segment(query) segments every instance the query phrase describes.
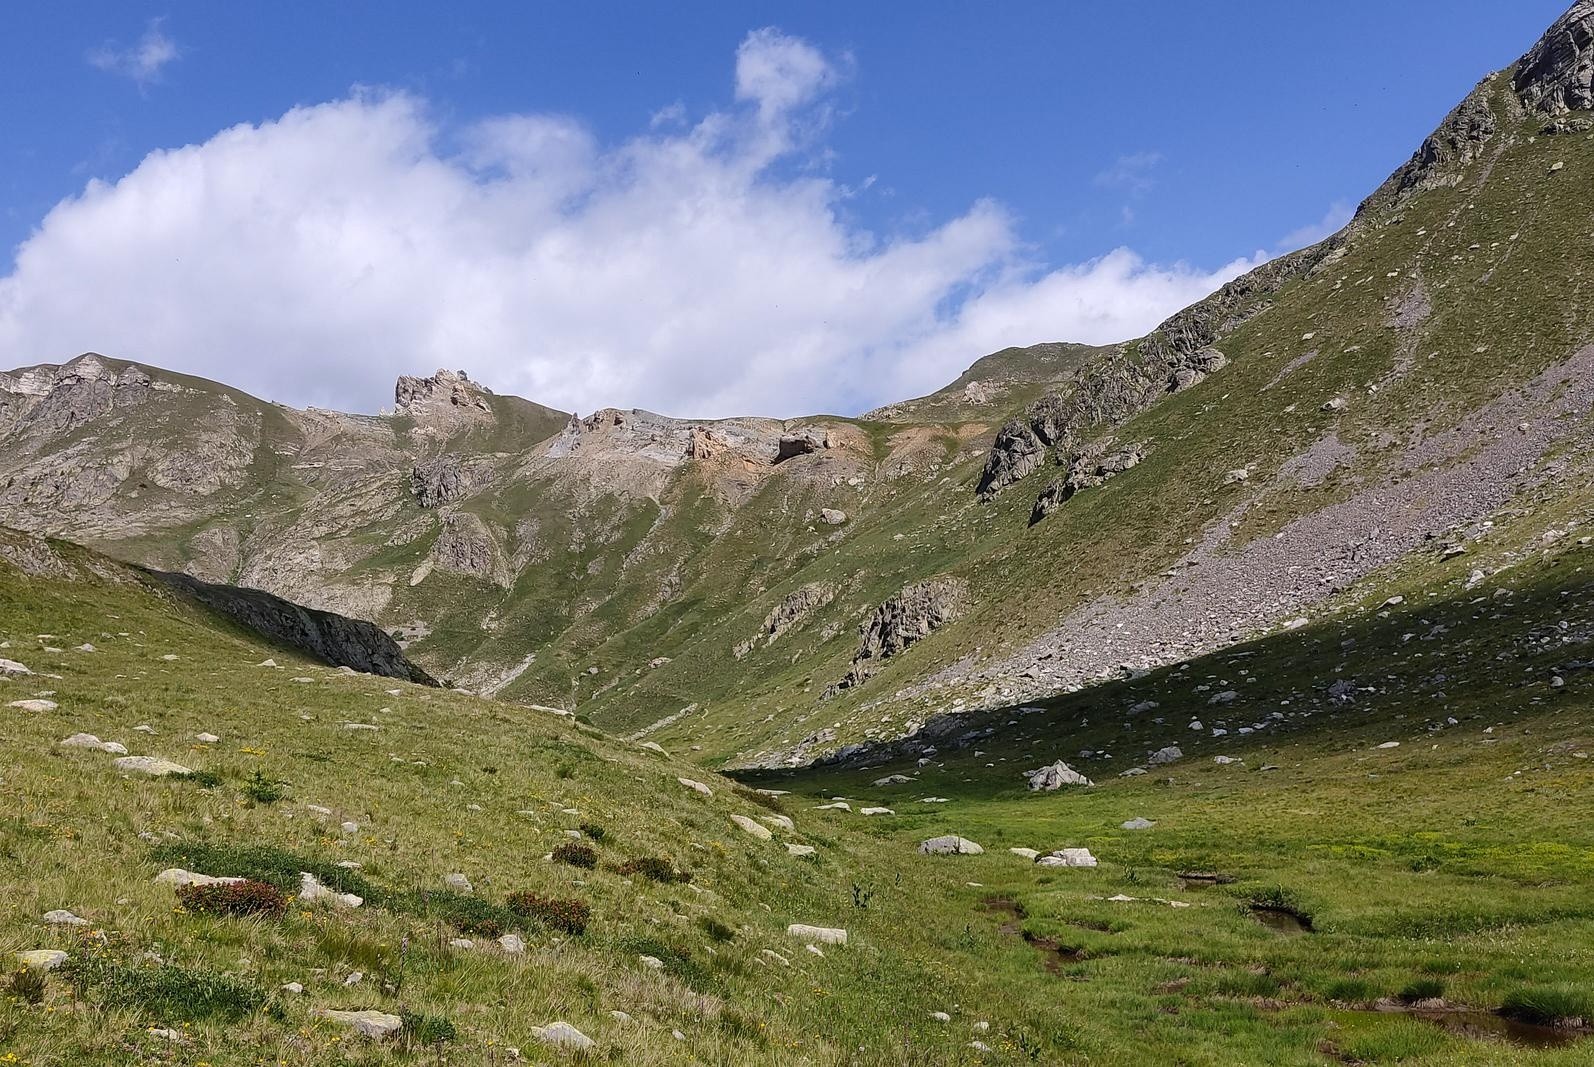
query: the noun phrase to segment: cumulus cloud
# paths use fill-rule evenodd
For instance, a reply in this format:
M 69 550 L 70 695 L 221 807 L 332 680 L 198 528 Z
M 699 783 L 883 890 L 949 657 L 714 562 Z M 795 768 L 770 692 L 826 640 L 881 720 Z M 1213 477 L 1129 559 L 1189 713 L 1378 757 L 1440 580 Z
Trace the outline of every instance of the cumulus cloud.
M 222 131 L 201 144 L 153 153 L 117 182 L 96 182 L 54 208 L 17 252 L 14 272 L 0 280 L 0 364 L 23 365 L 92 350 L 219 379 L 275 400 L 371 410 L 390 400 L 393 376 L 459 366 L 490 386 L 569 410 L 635 405 L 680 415 L 848 413 L 938 388 L 986 351 L 1046 340 L 1111 341 L 1137 335 L 1249 265 L 1240 260 L 1215 270 L 1147 264 L 1127 249 L 1055 270 L 1034 263 L 1011 215 L 991 200 L 915 232 L 880 234 L 861 229 L 844 202 L 856 193 L 802 165 L 824 149 L 811 138 L 844 67 L 798 39 L 767 29 L 750 34 L 736 54 L 736 104 L 692 120 L 654 124 L 627 140 L 604 145 L 580 119 L 555 114 L 508 114 L 460 127 L 438 121 L 424 100 L 404 93 L 363 93 Z
M 131 46 L 122 46 L 113 42 L 90 51 L 87 57 L 88 62 L 97 69 L 130 78 L 141 87 L 158 80 L 165 67 L 180 57 L 180 50 L 174 40 L 164 31 L 161 19 L 152 19 L 140 39 Z

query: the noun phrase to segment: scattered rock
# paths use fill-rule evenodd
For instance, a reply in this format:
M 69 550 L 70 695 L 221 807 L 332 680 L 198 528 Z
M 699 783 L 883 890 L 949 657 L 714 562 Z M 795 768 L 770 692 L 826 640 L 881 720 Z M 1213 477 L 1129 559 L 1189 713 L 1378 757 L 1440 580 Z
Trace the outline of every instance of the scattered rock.
M 1086 847 L 1060 849 L 1040 857 L 1036 861 L 1037 865 L 1045 867 L 1096 867 L 1099 863 Z
M 532 1028 L 531 1033 L 540 1042 L 555 1047 L 573 1050 L 586 1050 L 595 1047 L 596 1043 L 572 1025 L 562 1021 L 556 1021 L 544 1026 Z
M 847 930 L 840 928 L 830 928 L 793 923 L 786 928 L 788 936 L 807 942 L 814 943 L 846 945 L 848 940 Z
M 340 893 L 324 885 L 310 872 L 301 872 L 301 881 L 298 897 L 299 902 L 307 904 L 325 903 L 352 908 L 357 908 L 363 905 L 363 898 L 351 893 Z
M 976 855 L 984 853 L 983 848 L 974 841 L 955 835 L 945 835 L 924 840 L 919 847 L 920 854 L 934 855 L 957 854 Z
M 72 735 L 59 742 L 63 747 L 86 748 L 118 755 L 126 755 L 127 749 L 119 743 L 101 741 L 96 735 L 80 732 Z
M 1136 817 L 1120 824 L 1121 828 L 1127 830 L 1143 830 L 1152 828 L 1156 825 L 1154 821 L 1146 819 L 1142 817 Z
M 362 1035 L 377 1040 L 383 1040 L 396 1034 L 403 1025 L 401 1017 L 373 1009 L 351 1011 L 345 1010 L 323 1009 L 317 1013 L 321 1018 L 347 1026 Z
M 54 970 L 67 960 L 68 954 L 62 950 L 38 949 L 17 953 L 17 958 L 22 967 L 30 970 L 45 971 Z
M 461 873 L 451 873 L 444 876 L 444 883 L 451 890 L 464 894 L 473 894 L 473 886 L 465 875 Z
M 231 884 L 243 881 L 241 877 L 216 877 L 189 871 L 179 868 L 170 868 L 162 871 L 155 876 L 153 881 L 158 884 L 168 884 L 173 886 Z
M 526 942 L 519 936 L 510 932 L 498 938 L 498 943 L 502 951 L 511 955 L 524 954 L 526 947 Z
M 750 835 L 763 840 L 769 840 L 773 837 L 769 828 L 748 817 L 734 813 L 730 818 L 735 825 Z
M 832 525 L 832 526 L 844 524 L 848 518 L 847 514 L 843 511 L 835 509 L 825 508 L 820 511 L 821 521 L 827 525 Z
M 1028 779 L 1030 791 L 1054 791 L 1064 786 L 1093 786 L 1093 782 L 1081 773 L 1074 770 L 1062 760 L 1058 760 L 1054 764 L 1024 773 Z
M 705 796 L 712 796 L 713 792 L 711 788 L 702 782 L 683 777 L 678 777 L 677 781 L 682 785 Z
M 816 850 L 813 846 L 795 843 L 786 843 L 785 847 L 790 855 L 800 857 L 814 854 Z
M 1009 852 L 1022 858 L 1033 861 L 1037 859 L 1040 855 L 1038 851 L 1034 849 L 1022 847 L 1010 847 Z
M 874 806 L 859 809 L 859 813 L 866 816 L 889 815 L 894 815 L 895 813 L 893 809 L 886 807 Z
M 1177 761 L 1183 757 L 1182 750 L 1177 746 L 1167 746 L 1156 751 L 1148 758 L 1147 763 L 1154 766 L 1165 765 Z
M 42 917 L 43 922 L 50 925 L 59 925 L 77 927 L 84 927 L 90 925 L 89 921 L 68 910 L 58 909 L 46 912 Z
M 45 699 L 24 699 L 9 703 L 9 707 L 25 711 L 38 713 L 55 711 L 59 707 L 56 702 Z

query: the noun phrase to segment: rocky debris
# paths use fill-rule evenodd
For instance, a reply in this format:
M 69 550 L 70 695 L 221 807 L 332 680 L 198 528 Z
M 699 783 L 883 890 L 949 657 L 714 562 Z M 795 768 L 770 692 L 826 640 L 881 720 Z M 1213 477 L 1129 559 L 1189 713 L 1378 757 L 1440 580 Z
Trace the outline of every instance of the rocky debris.
M 1177 761 L 1183 757 L 1183 752 L 1177 745 L 1171 745 L 1162 748 L 1151 754 L 1146 761 L 1148 765 L 1153 766 L 1165 765 Z
M 859 685 L 874 673 L 882 661 L 898 654 L 944 625 L 962 616 L 969 609 L 970 601 L 967 583 L 961 578 L 937 577 L 909 585 L 880 605 L 860 630 L 860 646 L 846 675 L 830 689 L 831 694 Z
M 1073 458 L 1068 465 L 1068 472 L 1064 477 L 1053 481 L 1041 492 L 1034 505 L 1029 522 L 1032 527 L 1083 489 L 1100 487 L 1111 478 L 1138 465 L 1145 457 L 1145 450 L 1138 445 L 1102 453 L 1094 452 Z
M 1086 847 L 1071 847 L 1057 850 L 1038 857 L 1035 862 L 1040 867 L 1064 867 L 1075 868 L 1096 867 L 1099 863 Z
M 924 840 L 919 847 L 919 853 L 929 855 L 974 855 L 983 854 L 984 849 L 974 841 L 955 835 L 944 835 Z
M 774 462 L 778 464 L 796 457 L 816 453 L 830 446 L 828 435 L 815 434 L 811 430 L 787 434 L 782 434 L 778 440 L 776 456 Z
M 177 887 L 192 885 L 205 886 L 223 884 L 232 884 L 244 881 L 242 877 L 221 877 L 211 876 L 178 868 L 169 868 L 158 873 L 153 880 L 156 884 L 165 884 Z
M 732 814 L 729 819 L 739 828 L 748 834 L 761 840 L 769 840 L 773 837 L 769 828 L 750 818 L 739 814 Z
M 766 646 L 771 645 L 786 633 L 799 626 L 814 612 L 830 604 L 836 594 L 835 586 L 828 582 L 819 581 L 805 584 L 782 598 L 765 618 L 758 634 L 737 646 L 733 651 L 737 659 L 744 657 L 761 641 Z
M 1594 108 L 1594 0 L 1577 0 L 1546 32 L 1543 36 L 1516 64 L 1511 84 L 1525 108 L 1552 116 Z
M 1032 848 L 1020 847 L 1010 847 L 1008 851 L 1012 854 L 1031 861 L 1036 860 L 1040 855 L 1038 851 Z
M 75 927 L 85 927 L 90 925 L 89 921 L 68 910 L 62 909 L 47 911 L 42 917 L 42 922 L 48 925 L 57 925 Z
M 866 816 L 895 815 L 895 811 L 889 807 L 877 806 L 860 808 L 859 814 Z
M 117 755 L 127 755 L 127 749 L 119 743 L 103 741 L 95 735 L 79 732 L 71 735 L 60 742 L 63 747 L 87 748 Z
M 411 473 L 411 490 L 421 508 L 432 509 L 454 503 L 474 494 L 486 485 L 490 479 L 491 471 L 485 462 L 456 453 L 446 453 L 414 464 Z
M 363 1036 L 376 1040 L 384 1040 L 398 1033 L 403 1024 L 401 1017 L 374 1009 L 352 1010 L 322 1009 L 316 1013 L 321 1018 L 346 1026 Z
M 509 955 L 523 955 L 527 947 L 525 941 L 518 934 L 510 933 L 501 936 L 497 940 L 500 950 Z
M 66 951 L 47 949 L 37 949 L 18 952 L 16 957 L 22 968 L 37 971 L 51 971 L 62 965 L 68 958 Z
M 822 508 L 820 514 L 820 519 L 825 525 L 836 526 L 846 523 L 848 518 L 847 513 L 838 509 Z
M 1140 817 L 1136 817 L 1120 824 L 1121 828 L 1125 830 L 1143 830 L 1152 828 L 1157 824 L 1153 821 Z
M 120 771 L 158 777 L 163 777 L 174 774 L 185 775 L 193 773 L 189 767 L 159 757 L 143 755 L 139 756 L 124 756 L 114 760 L 113 765 Z
M 1095 783 L 1059 759 L 1054 764 L 1024 773 L 1031 791 L 1054 791 L 1064 786 L 1091 786 Z
M 24 711 L 36 713 L 52 712 L 58 709 L 58 703 L 47 699 L 36 698 L 13 701 L 8 704 L 9 707 Z
M 846 945 L 848 941 L 848 932 L 841 928 L 831 928 L 793 923 L 786 928 L 788 936 L 809 943 Z
M 578 1051 L 588 1050 L 595 1047 L 596 1043 L 572 1025 L 562 1021 L 556 1021 L 544 1026 L 531 1028 L 531 1035 L 544 1044 L 559 1048 Z
M 33 673 L 31 670 L 19 662 L 10 659 L 0 658 L 0 675 L 29 675 Z
M 510 586 L 511 576 L 497 539 L 484 520 L 468 512 L 459 511 L 444 515 L 442 530 L 433 545 L 430 557 L 437 568 L 478 578 L 504 588 Z
M 359 671 L 436 687 L 437 681 L 406 658 L 402 651 L 389 635 L 372 623 L 306 607 L 259 590 L 209 583 L 181 573 L 146 571 L 153 578 L 268 639 L 289 646 L 332 666 L 347 666 Z
M 812 855 L 817 851 L 813 846 L 795 843 L 786 843 L 785 847 L 789 855 L 797 857 Z
M 297 899 L 303 904 L 314 904 L 325 903 L 350 908 L 359 908 L 364 904 L 363 898 L 351 893 L 341 893 L 324 885 L 316 876 L 308 872 L 300 872 L 301 881 Z
M 678 777 L 677 780 L 681 785 L 705 796 L 712 796 L 713 792 L 711 788 L 705 784 L 695 780 L 682 777 Z

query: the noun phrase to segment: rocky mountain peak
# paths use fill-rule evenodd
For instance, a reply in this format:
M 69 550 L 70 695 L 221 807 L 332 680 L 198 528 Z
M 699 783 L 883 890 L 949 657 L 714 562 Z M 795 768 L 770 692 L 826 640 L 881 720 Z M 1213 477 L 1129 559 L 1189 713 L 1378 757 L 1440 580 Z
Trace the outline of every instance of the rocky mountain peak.
M 1577 0 L 1550 28 L 1516 66 L 1512 85 L 1525 107 L 1552 116 L 1564 115 L 1572 111 L 1594 109 L 1594 0 Z
M 490 410 L 485 398 L 492 390 L 471 381 L 464 370 L 440 369 L 429 377 L 399 376 L 395 386 L 395 404 L 402 413 L 416 415 L 432 412 L 446 411 L 450 408 L 476 408 L 483 411 Z

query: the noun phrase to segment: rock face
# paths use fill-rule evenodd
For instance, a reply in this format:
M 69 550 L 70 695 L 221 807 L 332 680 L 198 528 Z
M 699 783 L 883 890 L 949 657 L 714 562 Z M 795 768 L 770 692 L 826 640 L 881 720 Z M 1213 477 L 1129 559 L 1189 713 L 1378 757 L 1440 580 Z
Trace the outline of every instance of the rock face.
M 795 457 L 815 453 L 829 446 L 828 438 L 811 432 L 803 432 L 781 435 L 778 441 L 775 463 L 780 463 Z
M 1038 866 L 1047 867 L 1062 867 L 1079 868 L 1096 867 L 1099 863 L 1087 848 L 1073 847 L 1058 850 L 1038 857 L 1035 861 Z
M 733 652 L 737 659 L 744 657 L 760 642 L 767 646 L 773 643 L 790 630 L 800 625 L 815 611 L 829 604 L 836 595 L 834 586 L 823 581 L 808 583 L 788 594 L 767 615 L 758 634 L 737 645 Z
M 860 645 L 847 674 L 831 689 L 835 693 L 860 684 L 877 670 L 881 662 L 898 654 L 944 625 L 959 618 L 969 608 L 970 600 L 967 583 L 960 578 L 938 577 L 909 585 L 880 605 L 862 628 Z
M 1114 476 L 1138 465 L 1144 458 L 1145 452 L 1136 446 L 1076 457 L 1070 462 L 1067 475 L 1049 484 L 1038 497 L 1032 510 L 1030 525 L 1034 525 L 1083 489 L 1098 487 Z
M 406 658 L 397 644 L 383 631 L 371 623 L 303 607 L 262 591 L 208 583 L 184 574 L 148 570 L 149 576 L 260 635 L 294 648 L 333 666 L 346 666 L 361 672 L 434 686 L 438 683 Z
M 1552 116 L 1561 116 L 1571 111 L 1594 109 L 1594 0 L 1577 0 L 1518 63 L 1513 79 L 1513 87 L 1526 108 Z
M 432 558 L 437 568 L 478 578 L 506 588 L 510 583 L 509 570 L 496 538 L 485 522 L 476 515 L 460 511 L 444 516 L 443 529 L 432 549 Z
M 411 489 L 421 507 L 431 509 L 455 502 L 473 494 L 482 488 L 489 480 L 489 472 L 482 464 L 474 463 L 460 453 L 446 453 L 414 465 L 411 474 Z
M 1065 762 L 1058 760 L 1054 764 L 1026 773 L 1030 791 L 1054 791 L 1064 786 L 1090 786 L 1094 784 L 1089 778 L 1071 768 Z

